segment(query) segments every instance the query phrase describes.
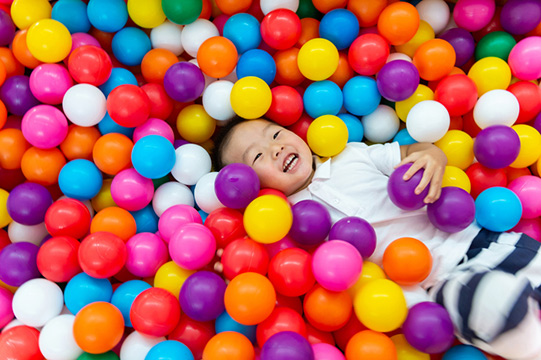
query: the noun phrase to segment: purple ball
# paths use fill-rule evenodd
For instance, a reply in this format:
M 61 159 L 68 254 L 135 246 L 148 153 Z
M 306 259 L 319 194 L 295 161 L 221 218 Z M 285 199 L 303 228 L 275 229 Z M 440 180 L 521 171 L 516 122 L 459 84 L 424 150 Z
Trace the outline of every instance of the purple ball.
M 8 46 L 12 41 L 14 37 L 16 29 L 14 24 L 9 14 L 5 11 L 0 11 L 0 46 Z
M 295 332 L 289 331 L 282 331 L 271 336 L 264 344 L 260 354 L 261 360 L 274 360 L 278 359 L 283 360 L 314 360 L 314 355 L 313 350 L 309 342 L 301 335 Z
M 192 63 L 185 61 L 179 62 L 169 67 L 164 76 L 163 83 L 166 93 L 175 100 L 181 102 L 187 102 L 192 101 L 200 97 L 205 87 L 205 79 L 203 74 L 199 67 Z
M 450 43 L 453 47 L 455 51 L 456 55 L 456 59 L 455 66 L 460 67 L 464 65 L 474 54 L 475 50 L 475 41 L 472 34 L 468 31 L 462 28 L 453 28 L 446 31 L 437 37 L 441 39 L 445 40 Z
M 224 280 L 215 273 L 208 271 L 198 271 L 187 278 L 180 290 L 179 299 L 182 310 L 191 318 L 197 321 L 208 321 L 216 319 L 221 313 L 225 311 L 224 298 L 226 287 Z
M 377 76 L 376 82 L 378 90 L 385 99 L 395 102 L 404 100 L 410 97 L 416 90 L 419 84 L 420 78 L 418 70 L 413 63 L 405 60 L 394 60 L 384 65 L 379 72 Z
M 521 145 L 519 136 L 511 127 L 503 125 L 492 125 L 480 131 L 475 139 L 473 148 L 474 154 L 479 163 L 484 166 L 493 169 L 501 169 L 507 167 L 516 159 L 519 154 Z
M 323 242 L 329 233 L 331 226 L 331 220 L 330 215 L 326 208 L 321 204 L 313 200 L 303 200 L 292 206 L 293 220 L 289 235 L 294 240 L 300 244 L 305 245 L 315 245 Z
M 442 353 L 450 348 L 454 341 L 454 329 L 452 321 L 446 309 L 442 306 L 433 302 L 420 302 L 410 308 L 407 316 L 402 326 L 403 333 L 408 343 L 421 352 L 432 354 Z
M 429 185 L 419 194 L 417 196 L 414 191 L 420 182 L 424 173 L 423 169 L 418 170 L 411 178 L 406 181 L 402 178 L 412 164 L 408 163 L 401 166 L 394 170 L 389 179 L 387 186 L 388 194 L 391 200 L 395 205 L 404 210 L 414 210 L 422 208 L 425 204 L 423 200 L 427 195 L 429 191 Z
M 42 223 L 44 220 L 46 211 L 53 202 L 50 192 L 43 186 L 36 183 L 28 182 L 16 186 L 10 193 L 7 200 L 7 210 L 11 218 L 18 223 L 25 225 L 36 225 Z
M 35 106 L 40 104 L 40 103 L 31 92 L 29 84 L 29 77 L 24 75 L 15 75 L 6 79 L 0 90 L 0 98 L 4 103 L 9 113 L 19 116 L 23 116 L 26 112 L 26 111 Z
M 21 285 L 25 282 L 31 279 L 40 277 L 40 275 L 36 261 L 39 248 L 34 244 L 26 242 L 18 242 L 7 245 L 0 252 L 0 280 L 8 285 L 17 287 Z
M 443 231 L 450 233 L 461 231 L 470 225 L 475 218 L 475 203 L 471 195 L 462 188 L 449 186 L 443 188 L 439 199 L 433 203 L 427 205 L 427 214 L 430 221 L 435 227 Z
M 331 228 L 329 235 L 329 240 L 342 240 L 351 244 L 359 251 L 363 259 L 365 259 L 371 256 L 375 250 L 376 246 L 376 234 L 374 228 L 365 220 L 359 217 L 351 216 L 353 217 L 346 217 L 336 222 Z
M 534 121 L 533 126 L 537 131 L 541 133 L 541 111 L 536 117 Z
M 503 5 L 500 17 L 500 22 L 503 29 L 507 32 L 516 35 L 520 35 L 525 34 L 534 29 L 538 25 L 541 20 L 541 2 L 538 0 L 509 0 Z
M 258 196 L 260 189 L 260 181 L 255 171 L 250 166 L 240 163 L 233 163 L 226 166 L 219 171 L 215 181 L 215 190 L 218 200 L 227 207 L 235 209 L 241 209 L 245 207 Z

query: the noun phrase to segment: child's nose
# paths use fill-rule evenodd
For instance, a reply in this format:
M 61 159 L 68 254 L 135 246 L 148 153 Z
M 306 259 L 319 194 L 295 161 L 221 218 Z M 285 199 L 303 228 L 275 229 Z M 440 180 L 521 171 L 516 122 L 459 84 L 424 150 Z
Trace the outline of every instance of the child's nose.
M 280 154 L 283 149 L 283 146 L 279 145 L 275 145 L 274 147 L 273 145 L 272 152 L 274 158 L 280 157 L 279 156 Z

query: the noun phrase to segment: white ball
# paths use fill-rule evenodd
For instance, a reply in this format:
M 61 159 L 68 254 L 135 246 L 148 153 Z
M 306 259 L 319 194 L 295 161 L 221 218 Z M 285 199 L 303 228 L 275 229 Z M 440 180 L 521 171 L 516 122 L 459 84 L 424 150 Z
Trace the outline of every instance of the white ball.
M 419 142 L 434 142 L 442 138 L 448 130 L 450 125 L 450 116 L 446 108 L 440 103 L 434 100 L 426 100 L 420 102 L 413 106 L 407 116 L 406 123 L 407 131 L 413 139 Z
M 165 21 L 165 22 L 158 26 L 152 29 L 150 33 L 150 37 L 151 43 L 153 48 L 160 48 L 169 50 L 177 56 L 181 55 L 185 51 L 181 40 L 181 36 L 183 25 L 175 24 L 168 20 Z
M 398 52 L 396 52 L 390 54 L 387 59 L 386 62 L 387 63 L 391 61 L 398 60 L 403 60 L 407 61 L 411 63 L 412 61 L 412 59 L 406 54 Z
M 219 36 L 219 32 L 217 28 L 211 21 L 204 19 L 197 19 L 197 20 L 185 26 L 182 31 L 181 36 L 181 41 L 185 51 L 191 56 L 195 58 L 197 56 L 197 52 L 201 44 L 206 40 L 210 38 L 215 36 Z
M 448 4 L 443 0 L 421 0 L 416 6 L 421 19 L 429 23 L 436 34 L 440 33 L 448 25 L 450 18 L 450 10 Z
M 175 150 L 176 156 L 176 160 L 171 172 L 174 178 L 181 183 L 187 185 L 195 185 L 202 176 L 210 172 L 212 164 L 210 156 L 206 150 L 202 146 L 195 144 L 186 144 L 179 147 Z
M 229 74 L 224 77 L 218 79 L 221 80 L 227 80 L 234 83 L 239 80 L 236 72 L 236 66 L 233 71 Z
M 68 90 L 64 95 L 62 105 L 64 113 L 71 122 L 82 127 L 89 127 L 97 125 L 102 120 L 106 113 L 106 98 L 99 88 L 89 84 L 77 84 L 68 89 Z
M 39 224 L 33 225 L 25 225 L 12 221 L 8 227 L 8 235 L 12 243 L 21 242 L 29 242 L 39 246 L 41 245 L 42 241 L 48 234 L 46 227 L 44 222 Z
M 220 208 L 225 206 L 218 200 L 216 195 L 215 188 L 215 182 L 218 172 L 212 172 L 203 176 L 197 183 L 194 191 L 195 201 L 199 208 L 205 212 L 209 213 L 216 209 Z
M 63 294 L 61 288 L 55 283 L 46 279 L 38 278 L 27 281 L 20 286 L 15 293 L 12 302 L 12 306 L 15 317 L 27 326 L 39 327 L 44 325 L 50 320 L 60 314 L 63 308 Z
M 46 359 L 57 360 L 70 360 L 78 358 L 83 352 L 83 351 L 77 344 L 74 338 L 73 331 L 73 324 L 76 316 L 67 314 L 65 315 L 60 315 L 47 322 L 41 331 L 39 337 L 39 347 L 41 352 Z
M 500 89 L 496 89 L 487 92 L 479 98 L 475 105 L 473 114 L 476 124 L 482 129 L 494 125 L 505 125 L 510 126 L 514 124 L 518 117 L 520 109 L 520 105 L 516 97 L 509 91 Z
M 394 109 L 386 105 L 378 105 L 375 111 L 362 117 L 361 120 L 363 126 L 365 138 L 372 142 L 381 143 L 391 140 L 397 133 L 400 125 L 400 121 Z
M 127 336 L 122 345 L 120 351 L 120 360 L 144 360 L 146 356 L 152 347 L 161 342 L 166 340 L 165 337 L 154 337 L 142 334 L 138 331 L 134 331 L 129 335 Z
M 260 7 L 264 15 L 266 15 L 270 12 L 276 9 L 288 9 L 294 12 L 298 11 L 299 5 L 299 0 L 260 0 Z
M 218 121 L 226 121 L 231 119 L 236 115 L 231 105 L 230 96 L 234 83 L 227 80 L 218 80 L 209 85 L 203 93 L 202 100 L 203 107 L 208 114 L 210 116 Z
M 171 182 L 167 182 L 161 185 L 156 190 L 152 202 L 154 212 L 159 216 L 161 216 L 165 210 L 174 205 L 181 204 L 192 206 L 194 206 L 194 197 L 190 189 L 186 185 L 173 181 Z

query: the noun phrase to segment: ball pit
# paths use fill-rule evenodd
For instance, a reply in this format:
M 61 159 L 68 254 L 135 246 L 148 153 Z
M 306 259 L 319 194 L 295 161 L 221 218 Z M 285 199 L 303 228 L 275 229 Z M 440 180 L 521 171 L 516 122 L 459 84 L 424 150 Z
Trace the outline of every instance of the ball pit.
M 432 265 L 429 250 L 411 245 L 379 251 L 374 228 L 362 217 L 350 217 L 337 221 L 313 199 L 292 205 L 280 191 L 260 188 L 259 180 L 249 166 L 233 163 L 221 170 L 213 167 L 210 154 L 219 129 L 236 116 L 246 119 L 266 117 L 297 133 L 321 158 L 337 156 L 349 142 L 413 144 L 419 142 L 434 142 L 448 157 L 440 199 L 426 207 L 427 217 L 437 229 L 449 233 L 460 231 L 474 222 L 491 231 L 521 231 L 541 241 L 541 179 L 541 89 L 541 5 L 535 0 L 429 0 L 416 1 L 378 0 L 58 0 L 2 0 L 0 8 L 0 353 L 10 358 L 41 359 L 272 359 L 340 360 L 412 358 L 426 360 L 432 353 L 445 359 L 464 357 L 484 359 L 486 355 L 473 347 L 455 344 L 446 310 L 433 303 L 411 304 L 398 285 L 419 284 L 428 274 Z M 407 164 L 390 175 L 388 195 L 403 212 L 423 208 L 426 192 L 413 194 L 423 171 L 404 181 Z

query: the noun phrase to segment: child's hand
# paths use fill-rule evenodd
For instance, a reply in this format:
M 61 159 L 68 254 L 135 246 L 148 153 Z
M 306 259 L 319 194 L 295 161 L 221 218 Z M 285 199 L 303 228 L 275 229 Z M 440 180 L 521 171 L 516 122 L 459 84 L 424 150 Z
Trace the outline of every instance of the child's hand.
M 444 152 L 434 145 L 429 143 L 418 143 L 410 145 L 401 146 L 402 160 L 395 168 L 408 163 L 413 163 L 404 175 L 403 180 L 409 180 L 419 169 L 424 168 L 424 173 L 422 178 L 415 190 L 415 194 L 419 194 L 430 184 L 428 195 L 424 199 L 424 203 L 434 203 L 440 196 L 443 176 L 447 162 L 447 158 Z

